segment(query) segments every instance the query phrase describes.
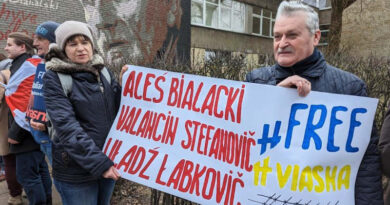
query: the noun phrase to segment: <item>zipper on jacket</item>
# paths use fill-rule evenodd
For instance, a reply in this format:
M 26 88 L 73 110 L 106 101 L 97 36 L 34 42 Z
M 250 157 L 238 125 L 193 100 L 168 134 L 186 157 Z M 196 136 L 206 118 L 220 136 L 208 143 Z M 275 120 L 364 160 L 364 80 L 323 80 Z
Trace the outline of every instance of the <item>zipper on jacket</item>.
M 99 86 L 101 93 L 104 93 L 104 87 L 103 83 L 100 78 L 100 74 L 98 71 L 98 75 L 97 78 Z
M 101 91 L 100 94 L 100 96 L 104 105 L 105 116 L 110 116 L 108 112 L 109 108 L 108 110 L 108 103 L 106 97 L 105 99 L 104 89 L 104 85 L 100 78 L 100 73 L 98 73 L 99 76 L 97 77 L 99 86 Z M 111 117 L 110 118 L 108 121 L 106 117 L 107 122 L 112 119 L 111 118 Z M 109 86 L 111 86 L 110 84 Z
M 106 118 L 105 117 L 106 121 L 107 122 L 108 122 L 108 118 L 110 115 L 108 113 L 108 104 L 106 99 L 104 95 L 104 92 L 101 92 L 100 95 L 101 99 L 104 104 L 104 110 Z

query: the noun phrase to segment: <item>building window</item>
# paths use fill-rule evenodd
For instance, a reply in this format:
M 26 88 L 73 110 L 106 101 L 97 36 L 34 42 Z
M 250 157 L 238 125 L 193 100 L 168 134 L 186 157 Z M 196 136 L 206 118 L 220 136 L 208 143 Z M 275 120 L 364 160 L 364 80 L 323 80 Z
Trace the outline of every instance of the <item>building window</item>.
M 325 2 L 323 7 L 319 7 L 322 9 L 330 9 L 331 7 L 331 0 L 324 0 Z
M 328 40 L 329 36 L 328 38 L 329 34 L 329 29 L 330 25 L 320 25 L 321 36 L 320 40 L 319 45 L 328 45 L 329 39 Z
M 305 3 L 311 6 L 319 8 L 320 0 L 304 0 Z
M 209 61 L 213 61 L 213 58 L 214 60 L 216 56 L 216 52 L 211 50 L 206 50 L 205 53 L 204 57 L 204 61 L 209 62 Z
M 214 50 L 206 49 L 205 52 L 204 57 L 204 61 L 207 62 L 216 62 L 216 60 L 220 61 L 221 62 L 229 62 L 232 57 L 232 52 L 228 51 L 217 50 L 213 49 Z
M 207 26 L 208 27 L 226 30 L 240 32 L 245 32 L 245 4 L 232 0 L 191 0 L 191 23 L 195 25 Z
M 309 5 L 317 8 L 321 10 L 328 9 L 332 8 L 331 7 L 331 0 L 304 0 L 302 1 Z
M 253 19 L 252 32 L 253 34 L 268 37 L 272 37 L 273 35 L 273 28 L 275 23 L 275 19 L 276 13 L 269 10 L 264 9 L 257 7 L 253 7 L 253 11 L 252 18 Z

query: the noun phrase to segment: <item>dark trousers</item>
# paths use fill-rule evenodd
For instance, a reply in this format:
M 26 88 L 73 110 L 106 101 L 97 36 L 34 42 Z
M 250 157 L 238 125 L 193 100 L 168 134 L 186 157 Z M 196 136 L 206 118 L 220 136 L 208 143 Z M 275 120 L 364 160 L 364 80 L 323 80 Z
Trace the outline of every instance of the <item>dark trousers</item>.
M 51 189 L 52 183 L 49 172 L 47 164 L 45 160 L 45 156 L 40 150 L 16 154 L 16 168 L 17 178 L 19 182 L 23 187 L 25 191 L 28 198 L 30 204 L 37 205 L 42 205 L 46 204 L 51 203 L 52 190 Z
M 6 180 L 10 195 L 13 197 L 15 197 L 22 194 L 22 187 L 18 182 L 16 176 L 16 159 L 14 154 L 9 154 L 5 156 L 3 156 L 3 158 L 5 166 L 5 170 Z
M 54 179 L 54 183 L 59 193 L 60 193 L 63 205 L 109 205 L 110 203 L 111 196 L 113 192 L 115 184 L 115 180 L 101 177 L 101 178 L 93 181 L 80 183 L 72 183 L 60 181 Z

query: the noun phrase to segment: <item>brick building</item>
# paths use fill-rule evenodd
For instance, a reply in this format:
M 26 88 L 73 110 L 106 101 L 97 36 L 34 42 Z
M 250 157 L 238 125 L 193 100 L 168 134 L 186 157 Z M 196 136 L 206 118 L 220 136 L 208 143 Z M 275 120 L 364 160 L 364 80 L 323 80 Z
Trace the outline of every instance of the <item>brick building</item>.
M 275 20 L 277 8 L 282 0 L 191 0 L 191 59 L 194 64 L 201 64 L 211 56 L 217 55 L 221 53 L 234 56 L 238 54 L 244 57 L 249 67 L 258 66 L 266 58 L 272 58 L 273 48 L 273 27 Z M 322 34 L 320 45 L 327 45 L 327 38 L 329 30 L 331 9 L 330 4 L 330 0 L 304 0 L 305 3 L 313 7 L 319 13 L 320 21 L 320 27 Z
M 272 58 L 273 27 L 277 8 L 282 0 L 173 0 L 168 3 L 158 0 L 127 0 L 122 2 L 99 0 L 88 1 L 80 0 L 0 0 L 0 49 L 4 48 L 7 35 L 14 31 L 20 31 L 32 36 L 37 25 L 43 21 L 50 20 L 61 22 L 68 20 L 76 20 L 88 23 L 93 29 L 96 35 L 98 48 L 105 56 L 107 60 L 115 62 L 116 59 L 126 58 L 150 62 L 157 58 L 162 58 L 166 60 L 179 59 L 188 60 L 190 57 L 193 63 L 202 63 L 212 56 L 222 54 L 226 56 L 239 55 L 245 58 L 250 67 L 257 65 L 264 58 Z M 388 56 L 390 49 L 388 38 L 390 31 L 390 0 L 358 0 L 345 11 L 343 23 L 342 44 L 346 46 L 351 45 L 350 50 L 358 55 L 367 55 L 373 53 L 379 55 Z M 329 0 L 303 0 L 319 12 L 322 35 L 321 45 L 326 45 L 329 30 L 331 9 Z
M 191 0 L 191 59 L 194 64 L 201 64 L 211 56 L 220 54 L 235 55 L 240 55 L 245 58 L 250 67 L 258 64 L 260 58 L 268 57 L 272 55 L 273 27 L 275 20 L 277 8 L 281 0 L 223 0 Z
M 373 54 L 374 55 L 382 57 L 390 57 L 390 0 L 358 0 L 345 10 L 343 14 L 343 23 L 341 39 L 341 43 L 350 53 L 358 56 L 365 57 Z
M 18 31 L 33 36 L 36 27 L 41 23 L 48 20 L 55 21 L 61 23 L 67 20 L 73 20 L 85 22 L 91 26 L 96 38 L 96 47 L 105 58 L 110 62 L 116 62 L 120 63 L 122 59 L 133 62 L 142 62 L 147 63 L 151 62 L 156 58 L 161 58 L 167 61 L 180 60 L 188 60 L 190 52 L 190 1 L 186 0 L 172 0 L 168 1 L 154 0 L 134 0 L 118 1 L 96 0 L 89 1 L 83 0 L 0 0 L 0 49 L 4 48 L 9 33 Z

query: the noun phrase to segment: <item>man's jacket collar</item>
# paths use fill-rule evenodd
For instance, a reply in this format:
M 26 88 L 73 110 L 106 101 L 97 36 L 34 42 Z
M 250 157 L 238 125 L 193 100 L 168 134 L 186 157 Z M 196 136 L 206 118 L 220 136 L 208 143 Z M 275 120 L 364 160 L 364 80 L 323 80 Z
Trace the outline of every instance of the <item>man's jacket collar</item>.
M 314 78 L 318 77 L 322 75 L 326 68 L 326 62 L 321 52 L 316 49 L 315 49 L 312 55 L 305 59 L 300 62 L 296 63 L 294 66 L 288 67 L 284 67 L 280 66 L 277 64 L 275 65 L 276 75 L 276 80 L 280 82 L 282 80 L 290 76 L 297 75 L 298 75 L 302 77 Z

